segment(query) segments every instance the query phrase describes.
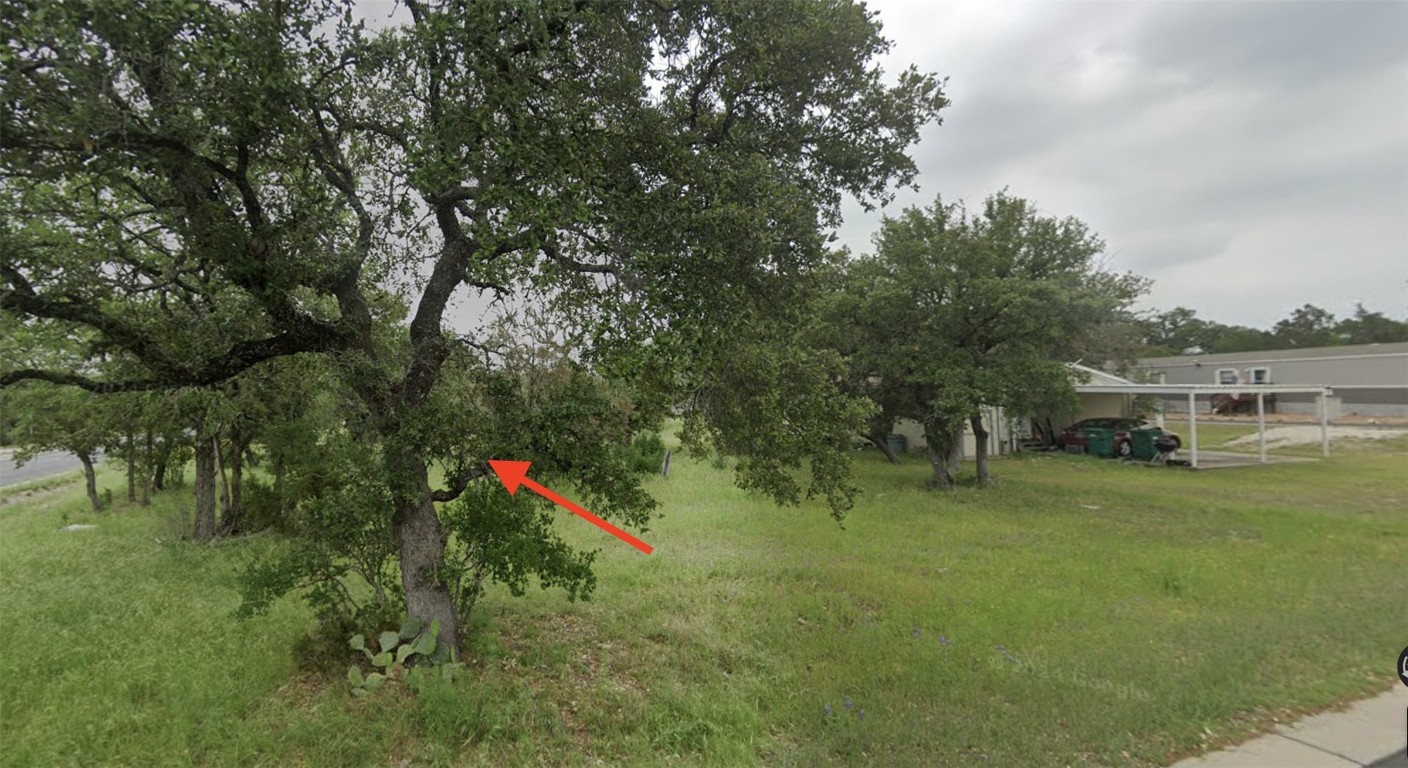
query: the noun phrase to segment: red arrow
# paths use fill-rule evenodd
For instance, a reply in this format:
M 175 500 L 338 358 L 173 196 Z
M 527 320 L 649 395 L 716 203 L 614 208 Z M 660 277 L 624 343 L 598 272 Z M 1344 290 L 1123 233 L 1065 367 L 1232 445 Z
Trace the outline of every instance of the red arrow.
M 532 463 L 525 461 L 489 460 L 489 464 L 511 495 L 515 494 L 521 484 L 552 502 L 569 510 L 646 554 L 650 554 L 654 549 L 649 545 L 529 478 L 525 475 Z

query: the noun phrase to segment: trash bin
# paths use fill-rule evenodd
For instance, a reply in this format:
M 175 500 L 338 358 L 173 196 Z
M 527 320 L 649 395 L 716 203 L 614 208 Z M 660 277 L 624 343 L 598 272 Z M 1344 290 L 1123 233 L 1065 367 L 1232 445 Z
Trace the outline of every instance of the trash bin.
M 1164 432 L 1155 426 L 1130 430 L 1130 440 L 1133 458 L 1142 461 L 1148 461 L 1154 459 L 1159 453 L 1155 443 Z
M 1083 431 L 1086 442 L 1086 454 L 1103 458 L 1113 458 L 1115 454 L 1114 445 L 1115 432 L 1111 429 L 1099 428 L 1088 428 Z
M 896 433 L 889 433 L 886 437 L 886 443 L 891 452 L 898 455 L 903 454 L 907 452 L 907 439 L 904 434 Z

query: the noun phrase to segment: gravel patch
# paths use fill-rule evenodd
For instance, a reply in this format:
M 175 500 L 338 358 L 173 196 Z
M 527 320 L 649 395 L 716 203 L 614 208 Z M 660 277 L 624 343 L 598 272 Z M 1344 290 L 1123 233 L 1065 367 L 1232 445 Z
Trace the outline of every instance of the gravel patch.
M 1318 444 L 1321 440 L 1321 432 L 1319 426 L 1277 426 L 1266 429 L 1267 447 L 1278 447 L 1301 444 Z M 1329 426 L 1329 435 L 1332 440 L 1353 439 L 1375 440 L 1396 438 L 1408 434 L 1408 430 L 1341 426 Z M 1251 434 L 1226 442 L 1225 447 L 1246 447 L 1258 445 L 1258 435 Z

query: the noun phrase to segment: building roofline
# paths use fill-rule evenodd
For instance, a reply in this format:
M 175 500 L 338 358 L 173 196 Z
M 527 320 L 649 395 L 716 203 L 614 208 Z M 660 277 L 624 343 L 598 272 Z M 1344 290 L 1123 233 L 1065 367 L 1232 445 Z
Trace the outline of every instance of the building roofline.
M 1248 394 L 1264 393 L 1269 394 L 1279 393 L 1284 394 L 1324 394 L 1328 396 L 1333 394 L 1333 388 L 1329 386 L 1291 385 L 1254 385 L 1250 384 L 1230 385 L 1214 385 L 1192 384 L 1187 385 L 1165 384 L 1128 384 L 1126 385 L 1076 385 L 1075 390 L 1080 393 L 1097 394 Z
M 1241 352 L 1179 355 L 1143 358 L 1138 361 L 1138 365 L 1148 367 L 1162 367 L 1199 362 L 1208 363 L 1231 362 L 1285 362 L 1359 357 L 1408 356 L 1408 342 L 1381 343 L 1322 347 L 1267 350 L 1252 350 Z

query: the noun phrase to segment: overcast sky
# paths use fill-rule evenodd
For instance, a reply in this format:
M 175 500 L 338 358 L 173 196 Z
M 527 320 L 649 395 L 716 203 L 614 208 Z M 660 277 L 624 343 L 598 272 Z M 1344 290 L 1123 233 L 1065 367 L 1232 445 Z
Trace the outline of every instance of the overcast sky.
M 895 70 L 911 64 L 948 77 L 951 106 L 915 149 L 921 191 L 901 193 L 887 211 L 931 202 L 936 194 L 973 203 L 1003 187 L 1037 202 L 1044 213 L 1081 218 L 1105 238 L 1112 268 L 1137 272 L 1156 281 L 1145 307 L 1190 306 L 1208 320 L 1267 327 L 1308 301 L 1346 316 L 1358 301 L 1401 320 L 1408 316 L 1408 2 L 1293 2 L 973 1 L 871 0 L 895 46 L 885 68 Z M 839 238 L 855 252 L 867 252 L 880 216 L 850 205 Z
M 1371 1 L 1043 0 L 870 0 L 895 48 L 882 64 L 892 73 L 912 64 L 949 78 L 950 106 L 914 149 L 920 192 L 902 191 L 884 213 L 931 203 L 937 194 L 974 205 L 1001 188 L 1035 201 L 1046 214 L 1081 218 L 1106 240 L 1109 266 L 1154 278 L 1143 308 L 1191 307 L 1206 319 L 1266 328 L 1307 302 L 1346 316 L 1358 301 L 1398 319 L 1408 319 L 1408 0 Z M 852 203 L 838 236 L 855 253 L 868 252 L 882 212 L 867 213 Z M 358 6 L 376 25 L 395 10 L 394 0 L 361 0 Z

